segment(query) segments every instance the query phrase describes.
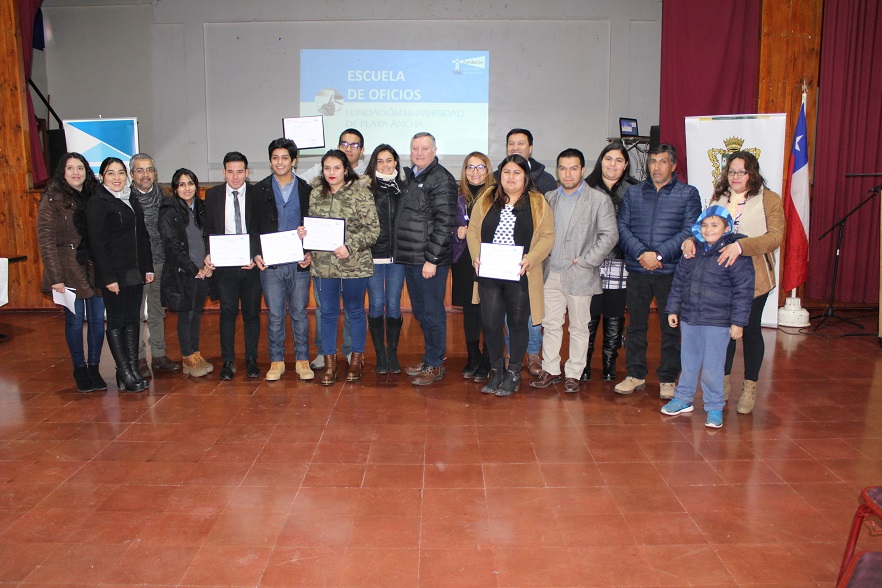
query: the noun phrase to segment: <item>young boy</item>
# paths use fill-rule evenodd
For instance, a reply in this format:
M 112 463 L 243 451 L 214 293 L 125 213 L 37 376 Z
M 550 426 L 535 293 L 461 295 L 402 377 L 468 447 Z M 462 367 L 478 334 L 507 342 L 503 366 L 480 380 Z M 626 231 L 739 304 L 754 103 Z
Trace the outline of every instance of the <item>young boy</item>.
M 706 427 L 722 428 L 724 364 L 728 340 L 741 338 L 744 327 L 748 322 L 754 290 L 754 269 L 751 257 L 739 256 L 731 266 L 719 262 L 721 250 L 743 236 L 733 233 L 734 221 L 726 207 L 714 205 L 707 208 L 699 217 L 692 229 L 696 242 L 696 254 L 694 258 L 681 260 L 677 268 L 665 311 L 671 328 L 680 325 L 682 334 L 681 355 L 682 371 L 674 398 L 661 409 L 662 414 L 675 415 L 692 412 L 698 379 L 700 373 L 705 407 L 707 412 Z

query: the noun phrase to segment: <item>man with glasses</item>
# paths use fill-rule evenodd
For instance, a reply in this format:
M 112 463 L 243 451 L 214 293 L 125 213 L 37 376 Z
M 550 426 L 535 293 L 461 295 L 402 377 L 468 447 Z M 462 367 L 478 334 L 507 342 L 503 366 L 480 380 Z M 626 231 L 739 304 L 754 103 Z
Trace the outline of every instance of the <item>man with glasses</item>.
M 675 172 L 677 159 L 675 146 L 662 144 L 650 150 L 648 165 L 649 176 L 644 182 L 631 186 L 626 192 L 618 214 L 619 244 L 624 253 L 627 272 L 627 306 L 629 314 L 629 323 L 625 340 L 627 377 L 614 388 L 618 394 L 628 394 L 644 389 L 647 370 L 646 354 L 648 321 L 651 302 L 655 297 L 661 330 L 661 362 L 657 370 L 661 399 L 673 399 L 675 390 L 675 383 L 680 371 L 680 343 L 679 332 L 669 325 L 664 311 L 677 265 L 682 253 L 681 248 L 683 241 L 691 236 L 691 229 L 702 210 L 697 188 L 679 181 Z
M 146 356 L 146 347 L 144 339 L 144 315 L 146 310 L 149 333 L 149 343 L 152 355 L 151 366 L 153 370 L 175 372 L 181 369 L 179 364 L 167 358 L 164 331 L 164 321 L 166 310 L 161 304 L 160 297 L 162 278 L 162 270 L 165 258 L 162 242 L 158 227 L 158 214 L 162 199 L 168 195 L 156 182 L 157 172 L 153 158 L 145 153 L 137 153 L 130 159 L 129 166 L 132 176 L 131 194 L 137 198 L 144 212 L 144 220 L 149 236 L 155 274 L 154 280 L 144 286 L 141 308 L 141 316 L 139 340 L 138 369 L 142 378 L 150 377 Z
M 346 156 L 353 170 L 361 177 L 364 173 L 368 163 L 361 160 L 364 150 L 364 138 L 361 132 L 353 128 L 348 128 L 341 133 L 338 143 L 338 147 Z M 349 362 L 351 352 L 351 337 L 348 313 L 344 310 L 344 322 L 342 352 Z M 304 173 L 301 177 L 313 187 L 320 185 L 322 171 L 320 162 Z M 314 296 L 316 305 L 315 314 L 316 328 L 314 342 L 317 349 L 321 351 L 321 309 L 318 296 Z M 320 352 L 310 365 L 313 370 L 319 370 L 324 369 L 324 357 Z

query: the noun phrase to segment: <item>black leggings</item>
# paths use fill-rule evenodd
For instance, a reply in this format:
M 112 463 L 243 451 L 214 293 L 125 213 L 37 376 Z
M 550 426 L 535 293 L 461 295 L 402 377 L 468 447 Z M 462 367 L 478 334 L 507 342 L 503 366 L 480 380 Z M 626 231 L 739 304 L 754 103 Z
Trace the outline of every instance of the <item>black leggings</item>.
M 482 330 L 482 321 L 481 304 L 465 304 L 462 306 L 463 312 L 463 319 L 465 339 L 466 343 L 472 343 L 479 344 Z
M 763 361 L 765 348 L 761 324 L 763 309 L 767 300 L 769 292 L 755 298 L 752 303 L 748 324 L 744 329 L 743 336 L 744 376 L 745 380 L 757 381 L 760 369 Z M 726 375 L 730 375 L 736 350 L 736 340 L 731 340 L 728 346 L 724 370 Z
M 510 363 L 514 366 L 520 366 L 527 349 L 529 335 L 528 322 L 530 315 L 530 302 L 526 279 L 522 278 L 520 282 L 483 278 L 478 278 L 478 285 L 486 348 L 492 365 L 497 369 L 501 367 L 503 361 L 504 339 L 503 331 L 507 315 L 510 339 Z
M 104 288 L 102 289 L 107 318 L 106 330 L 113 330 L 122 328 L 127 324 L 139 325 L 141 320 L 140 312 L 143 290 L 143 285 L 120 287 L 118 295 Z

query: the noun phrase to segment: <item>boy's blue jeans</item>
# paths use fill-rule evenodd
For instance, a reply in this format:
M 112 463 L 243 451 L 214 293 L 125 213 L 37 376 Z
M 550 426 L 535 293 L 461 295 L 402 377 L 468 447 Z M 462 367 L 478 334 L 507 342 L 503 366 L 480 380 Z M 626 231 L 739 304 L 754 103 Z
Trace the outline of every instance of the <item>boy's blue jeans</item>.
M 724 367 L 727 349 L 730 339 L 729 327 L 690 325 L 681 319 L 680 323 L 681 335 L 681 363 L 682 369 L 679 381 L 675 391 L 675 399 L 688 403 L 693 402 L 700 376 L 705 411 L 722 410 L 725 404 L 723 393 Z

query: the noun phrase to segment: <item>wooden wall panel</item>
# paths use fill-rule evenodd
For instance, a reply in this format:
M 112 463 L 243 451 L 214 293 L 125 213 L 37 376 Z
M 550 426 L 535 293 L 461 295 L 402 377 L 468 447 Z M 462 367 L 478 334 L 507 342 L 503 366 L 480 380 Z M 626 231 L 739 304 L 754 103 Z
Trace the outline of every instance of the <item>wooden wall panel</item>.
M 810 139 L 809 146 L 810 173 L 814 168 L 815 134 L 817 114 L 818 85 L 823 7 L 823 0 L 764 0 L 762 6 L 762 22 L 757 113 L 787 113 L 787 124 L 786 139 L 789 145 L 792 140 L 801 102 L 803 83 L 807 91 L 806 111 L 807 127 Z M 784 175 L 790 166 L 790 148 L 785 151 Z M 732 60 L 727 66 L 737 72 L 737 60 Z M 779 290 L 779 303 L 790 293 Z
M 0 0 L 0 116 L 0 256 L 28 255 L 28 262 L 11 264 L 9 270 L 9 303 L 5 309 L 51 306 L 39 292 L 40 272 L 36 242 L 35 219 L 39 194 L 29 192 L 29 136 L 27 131 L 26 84 L 21 56 L 21 43 L 17 0 Z

